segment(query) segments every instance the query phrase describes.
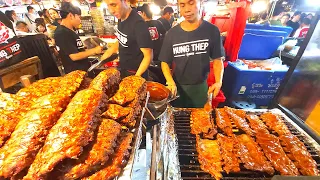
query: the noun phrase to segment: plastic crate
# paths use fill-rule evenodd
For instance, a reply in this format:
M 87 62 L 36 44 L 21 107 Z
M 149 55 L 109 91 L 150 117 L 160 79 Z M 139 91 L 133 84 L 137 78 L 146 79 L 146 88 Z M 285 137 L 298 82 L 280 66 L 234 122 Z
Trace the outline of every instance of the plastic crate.
M 237 67 L 234 64 L 230 63 L 225 70 L 224 74 L 223 83 L 223 90 L 229 102 L 234 101 L 240 101 L 238 100 L 252 102 L 259 106 L 266 106 L 270 103 L 277 91 L 287 71 L 279 71 L 257 70 L 242 70 Z

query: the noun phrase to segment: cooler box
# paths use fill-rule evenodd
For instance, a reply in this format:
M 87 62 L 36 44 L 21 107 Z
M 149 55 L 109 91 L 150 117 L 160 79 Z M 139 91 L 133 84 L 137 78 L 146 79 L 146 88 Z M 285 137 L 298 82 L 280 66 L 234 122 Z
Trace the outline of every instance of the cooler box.
M 229 102 L 234 101 L 246 101 L 255 103 L 258 106 L 268 106 L 271 102 L 279 87 L 281 82 L 285 76 L 287 71 L 279 71 L 257 70 L 242 70 L 237 67 L 232 63 L 230 63 L 225 70 L 224 74 L 223 83 L 223 91 L 225 95 Z
M 245 29 L 254 29 L 259 30 L 257 29 L 264 30 L 278 31 L 282 31 L 286 32 L 285 38 L 289 36 L 291 33 L 293 29 L 291 27 L 279 26 L 269 25 L 257 24 L 247 23 Z
M 238 56 L 239 59 L 255 60 L 259 60 L 269 59 L 283 42 L 284 42 L 284 37 L 286 34 L 286 32 L 280 31 L 258 30 L 250 29 L 246 29 L 244 34 L 243 37 Z

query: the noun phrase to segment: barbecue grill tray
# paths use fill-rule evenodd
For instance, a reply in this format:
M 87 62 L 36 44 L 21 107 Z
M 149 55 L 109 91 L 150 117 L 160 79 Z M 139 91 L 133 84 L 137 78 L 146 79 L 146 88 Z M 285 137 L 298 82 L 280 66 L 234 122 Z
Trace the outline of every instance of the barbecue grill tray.
M 190 125 L 190 115 L 191 109 L 183 108 L 175 108 L 173 113 L 174 117 L 174 126 L 175 132 L 177 136 L 178 142 L 178 156 L 180 165 L 181 179 L 214 179 L 210 174 L 203 171 L 200 167 L 198 160 L 198 154 L 196 150 L 196 136 L 190 133 L 191 130 Z M 301 140 L 307 148 L 313 158 L 317 163 L 318 169 L 320 169 L 320 158 L 319 154 L 320 149 L 318 144 L 312 138 L 290 119 L 278 109 L 267 110 L 266 108 L 262 110 L 251 110 L 246 111 L 247 113 L 259 115 L 266 112 L 271 112 L 280 116 L 291 132 Z M 263 172 L 248 170 L 244 168 L 242 164 L 240 164 L 241 171 L 236 173 L 231 173 L 227 174 L 224 172 L 222 172 L 223 178 L 221 179 L 228 180 L 270 180 L 273 176 Z M 233 123 L 233 131 L 236 135 L 245 133 L 240 130 Z M 276 171 L 274 175 L 279 175 L 280 173 Z M 212 116 L 215 117 L 214 110 Z M 218 128 L 218 132 L 221 133 L 222 132 Z M 276 133 L 271 131 L 274 135 Z

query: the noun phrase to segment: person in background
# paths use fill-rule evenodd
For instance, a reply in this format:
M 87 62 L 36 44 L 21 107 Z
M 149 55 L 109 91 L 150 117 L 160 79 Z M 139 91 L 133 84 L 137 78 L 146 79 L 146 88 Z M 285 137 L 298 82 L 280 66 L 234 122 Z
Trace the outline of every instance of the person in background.
M 61 18 L 57 10 L 56 10 L 52 8 L 49 9 L 49 14 L 52 20 L 53 20 L 52 25 L 57 26 L 59 26 L 61 22 Z
M 18 21 L 16 24 L 15 30 L 16 28 L 16 34 L 19 35 L 29 35 L 30 31 L 28 27 L 27 23 L 26 23 L 22 21 Z
M 42 18 L 44 18 L 44 14 L 43 11 L 39 11 L 37 12 L 39 17 Z
M 36 28 L 35 18 L 36 20 L 37 16 L 35 15 L 35 11 L 33 7 L 31 6 L 27 6 L 27 11 L 29 12 L 25 14 L 25 22 L 26 22 L 28 26 L 30 31 L 33 32 L 35 32 Z
M 163 11 L 163 14 L 162 15 L 158 20 L 161 22 L 167 32 L 172 26 L 171 22 L 170 24 L 172 17 L 173 19 L 173 14 L 174 12 L 172 8 L 173 7 L 165 7 Z
M 6 17 L 13 23 L 14 23 L 13 14 L 13 10 L 6 10 L 5 13 Z
M 219 29 L 214 25 L 202 19 L 202 18 L 199 12 L 201 8 L 201 0 L 179 0 L 178 3 L 181 15 L 185 18 L 185 20 L 168 31 L 165 37 L 159 57 L 161 64 L 162 70 L 167 81 L 168 88 L 174 95 L 178 92 L 180 96 L 177 100 L 173 101 L 172 106 L 177 107 L 198 108 L 203 107 L 207 101 L 209 94 L 213 93 L 213 99 L 217 96 L 221 88 L 222 84 L 223 71 L 224 50 L 222 43 Z M 207 84 L 207 79 L 210 69 L 210 61 L 212 61 L 216 83 L 209 87 Z M 174 64 L 171 72 L 170 66 L 168 66 Z
M 48 10 L 47 9 L 43 9 L 43 16 L 45 17 L 43 17 L 45 21 L 45 24 L 51 24 L 52 23 L 52 19 L 51 18 Z
M 311 21 L 309 18 L 304 18 L 302 21 L 302 22 L 300 26 L 295 33 L 293 37 L 300 38 L 305 38 L 310 27 Z
M 307 16 L 307 19 L 308 17 L 311 21 L 313 18 L 313 14 L 309 13 Z
M 88 60 L 88 57 L 94 55 L 102 53 L 102 48 L 99 46 L 91 49 L 85 50 L 83 43 L 78 35 L 74 30 L 74 29 L 78 28 L 80 24 L 80 20 L 81 12 L 80 8 L 74 6 L 69 2 L 62 2 L 60 13 L 62 20 L 61 25 L 57 27 L 54 34 L 54 38 L 57 46 L 59 47 L 60 51 L 59 53 L 61 57 L 63 66 L 66 73 L 76 70 L 82 70 L 86 71 L 90 68 L 90 64 Z
M 154 72 L 157 77 L 154 78 L 157 78 L 152 80 L 155 81 L 159 82 L 163 84 L 166 82 L 160 67 L 161 67 L 161 63 L 158 59 L 162 45 L 164 37 L 165 37 L 166 31 L 162 25 L 158 20 L 152 20 L 153 15 L 148 4 L 145 4 L 138 8 L 138 9 L 141 13 L 141 17 L 146 21 L 153 44 L 153 63 L 155 66 L 155 68 L 149 68 L 151 72 Z
M 301 13 L 300 11 L 296 11 L 293 15 L 291 19 L 291 21 L 290 19 L 287 23 L 287 25 L 293 29 L 290 35 L 292 37 L 295 33 L 297 29 L 298 29 L 300 25 L 299 22 L 301 17 Z
M 148 69 L 153 57 L 152 42 L 150 34 L 148 30 L 148 26 L 139 14 L 130 7 L 130 0 L 105 0 L 108 7 L 110 13 L 118 19 L 118 27 L 114 30 L 116 30 L 116 35 L 118 40 L 112 47 L 107 50 L 101 58 L 102 61 L 108 58 L 113 54 L 119 52 L 119 56 L 121 72 L 121 78 L 126 77 L 132 75 L 142 76 L 143 78 L 148 79 Z
M 290 18 L 290 14 L 285 14 L 281 17 L 281 21 L 280 19 L 282 26 L 288 26 L 287 23 L 288 22 Z
M 260 16 L 260 20 L 259 20 L 254 24 L 263 24 L 268 23 L 267 19 L 268 13 L 266 12 L 262 13 Z
M 275 8 L 272 18 L 270 20 L 270 25 L 273 25 L 282 26 L 281 19 L 284 13 L 284 9 L 282 7 L 278 7 L 276 8 Z

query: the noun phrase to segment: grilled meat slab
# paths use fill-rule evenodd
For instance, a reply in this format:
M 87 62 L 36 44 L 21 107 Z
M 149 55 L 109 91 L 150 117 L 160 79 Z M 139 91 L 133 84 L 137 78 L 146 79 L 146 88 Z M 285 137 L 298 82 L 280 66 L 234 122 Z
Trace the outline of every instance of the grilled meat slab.
M 239 172 L 240 170 L 239 162 L 240 164 L 240 162 L 236 154 L 237 152 L 236 146 L 237 142 L 234 138 L 236 137 L 228 137 L 221 134 L 218 134 L 217 136 L 217 140 L 220 148 L 220 152 L 223 160 L 223 169 L 227 172 L 225 173 L 229 174 L 229 172 Z
M 111 158 L 108 165 L 106 167 L 90 176 L 82 179 L 83 180 L 110 180 L 114 178 L 120 174 L 121 170 L 121 169 L 125 164 L 125 158 L 129 156 L 129 153 L 130 145 L 132 141 L 133 135 L 132 133 L 128 133 L 122 138 L 121 138 L 119 146 L 117 147 L 115 152 Z
M 278 135 L 282 135 L 291 134 L 291 133 L 285 124 L 278 116 L 268 112 L 261 115 L 261 118 L 271 130 L 275 131 Z
M 242 130 L 247 134 L 251 136 L 255 135 L 254 134 L 253 131 L 250 127 L 248 123 L 247 124 L 246 119 L 241 117 L 234 113 L 234 112 L 231 108 L 227 108 L 225 109 L 229 116 L 231 118 L 238 128 Z
M 27 176 L 23 179 L 40 179 L 45 178 L 48 173 L 52 171 L 55 166 L 61 161 L 67 158 L 76 158 L 83 152 L 83 147 L 89 144 L 93 139 L 94 132 L 100 119 L 99 117 L 101 112 L 99 108 L 103 105 L 103 101 L 106 97 L 102 91 L 87 89 L 78 92 L 67 107 L 67 108 L 58 121 L 51 129 L 44 145 L 37 155 L 29 170 Z
M 254 134 L 260 133 L 269 134 L 269 132 L 267 126 L 261 121 L 257 115 L 248 115 L 246 116 L 249 121 L 250 125 L 250 126 L 253 130 L 256 133 Z
M 203 134 L 205 137 L 209 138 L 213 138 L 214 135 L 217 134 L 217 130 L 214 127 L 213 121 L 212 121 L 210 113 L 203 108 L 198 108 L 200 109 L 193 109 L 191 112 L 190 119 L 191 133 L 197 135 Z
M 273 174 L 274 170 L 269 161 L 267 161 L 267 160 L 258 144 L 249 136 L 245 134 L 243 134 L 236 137 L 239 143 L 238 151 L 238 155 L 243 163 L 245 168 L 251 170 L 266 172 L 269 174 Z
M 224 108 L 217 108 L 215 109 L 216 115 L 216 121 L 217 125 L 225 134 L 229 136 L 233 136 L 232 127 L 231 121 L 227 113 L 226 113 Z
M 218 143 L 216 140 L 212 140 L 202 139 L 197 136 L 197 143 L 196 148 L 199 155 L 198 154 L 198 159 L 201 166 L 200 166 L 202 170 L 211 174 L 214 178 L 218 180 L 222 178 L 222 173 L 221 175 L 222 169 L 222 158 L 220 152 Z
M 103 119 L 98 131 L 97 137 L 93 144 L 92 148 L 87 152 L 89 153 L 84 153 L 80 156 L 78 161 L 76 165 L 71 168 L 63 177 L 62 179 L 68 180 L 80 178 L 93 171 L 102 167 L 108 160 L 110 155 L 114 153 L 114 147 L 116 146 L 116 142 L 117 138 L 121 131 L 121 125 L 115 121 L 107 119 Z
M 299 174 L 298 170 L 294 164 L 288 157 L 282 148 L 279 141 L 278 137 L 275 136 L 270 134 L 258 134 L 256 135 L 257 141 L 263 150 L 266 156 L 270 161 L 276 170 L 280 172 L 282 176 L 283 175 L 288 175 L 295 176 L 299 175 Z
M 313 159 L 304 144 L 295 136 L 291 134 L 286 134 L 288 135 L 281 135 L 279 138 L 282 146 L 289 151 L 290 154 L 287 156 L 293 161 L 294 161 L 296 166 L 302 174 L 302 175 L 311 176 L 319 176 L 319 170 L 318 170 L 316 161 Z

